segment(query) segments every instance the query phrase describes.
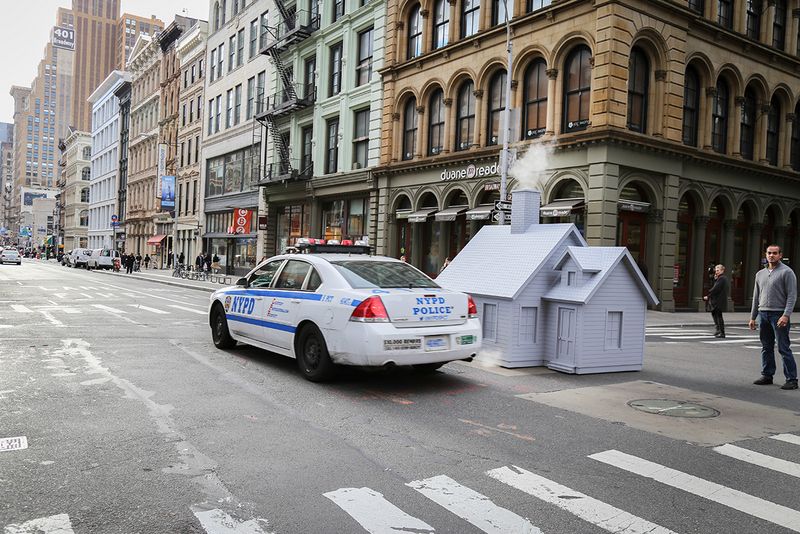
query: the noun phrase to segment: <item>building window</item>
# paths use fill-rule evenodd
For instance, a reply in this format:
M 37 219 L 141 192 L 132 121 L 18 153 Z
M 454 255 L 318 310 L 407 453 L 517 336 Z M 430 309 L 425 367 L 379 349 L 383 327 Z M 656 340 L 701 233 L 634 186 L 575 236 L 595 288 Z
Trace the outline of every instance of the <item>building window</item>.
M 536 331 L 538 311 L 538 307 L 521 306 L 520 309 L 519 332 L 519 343 L 525 345 L 536 344 Z
M 305 86 L 305 90 L 304 94 L 306 99 L 312 100 L 312 101 L 316 99 L 316 56 L 311 56 L 305 60 L 304 64 L 305 80 L 304 78 Z
M 647 110 L 648 106 L 649 66 L 648 58 L 642 49 L 638 47 L 633 47 L 629 61 L 628 98 L 628 111 L 627 126 L 630 130 L 642 133 L 646 131 Z
M 550 5 L 551 0 L 526 0 L 526 12 L 530 13 L 531 12 L 541 9 Z
M 356 69 L 356 85 L 359 86 L 369 82 L 372 74 L 373 42 L 374 36 L 374 31 L 372 27 L 358 34 L 358 65 Z
M 417 4 L 412 9 L 409 15 L 407 41 L 407 59 L 411 59 L 420 56 L 422 53 L 422 40 L 423 24 L 421 14 L 421 8 L 419 4 Z
M 493 26 L 505 23 L 507 19 L 506 7 L 509 0 L 493 0 L 492 3 L 491 24 Z M 513 2 L 512 4 L 512 10 L 513 8 Z
M 505 107 L 506 72 L 504 70 L 496 72 L 492 77 L 489 84 L 488 112 L 487 129 L 487 145 L 495 145 L 501 142 L 502 118 Z
M 84 203 L 88 203 L 90 198 L 89 195 L 90 191 L 89 188 L 84 188 L 81 190 L 80 197 L 80 202 Z
M 266 46 L 266 41 L 268 34 L 268 12 L 265 12 L 260 15 L 260 23 L 259 48 L 262 49 Z
M 313 126 L 309 125 L 310 126 L 303 127 L 301 131 L 301 172 L 304 173 L 313 174 L 313 162 L 312 158 L 313 150 Z
M 701 14 L 701 16 L 704 12 L 704 0 L 689 0 L 688 5 L 689 9 Z
M 772 45 L 776 48 L 783 50 L 785 46 L 786 25 L 787 13 L 787 4 L 786 0 L 775 0 L 775 14 L 773 24 L 773 41 Z
M 771 166 L 778 166 L 778 153 L 780 128 L 781 104 L 777 98 L 773 97 L 770 103 L 769 111 L 767 117 L 766 156 Z
M 353 169 L 365 168 L 367 166 L 368 156 L 369 134 L 369 121 L 370 109 L 359 110 L 354 113 L 354 124 L 353 151 Z
M 579 46 L 571 52 L 565 63 L 564 90 L 564 124 L 562 130 L 566 133 L 587 129 L 589 122 L 589 110 L 591 91 L 591 75 L 590 52 L 588 46 Z
M 342 67 L 342 43 L 340 42 L 330 47 L 330 68 L 329 91 L 329 96 L 333 96 L 339 94 L 342 88 L 342 75 L 341 71 Z
M 252 156 L 258 154 L 258 145 L 242 149 L 220 156 L 208 159 L 206 177 L 206 196 L 209 197 L 254 190 L 257 186 L 258 177 L 253 175 L 251 162 Z M 210 228 L 209 231 L 216 231 Z
M 245 29 L 240 29 L 237 34 L 237 50 L 236 63 L 237 67 L 242 66 L 244 59 Z
M 760 36 L 760 30 L 762 6 L 762 0 L 746 0 L 746 33 L 748 37 L 755 40 L 759 40 Z
M 623 312 L 619 311 L 608 311 L 607 315 L 605 343 L 605 349 L 618 349 L 622 348 L 622 334 Z
M 749 86 L 744 95 L 744 99 L 742 105 L 740 152 L 743 158 L 749 160 L 754 160 L 754 150 L 755 130 L 757 107 L 757 100 L 754 90 Z
M 712 146 L 713 150 L 719 153 L 726 153 L 727 147 L 727 131 L 728 121 L 729 91 L 727 83 L 721 79 L 717 81 L 716 89 L 716 93 L 713 100 L 712 119 Z
M 208 135 L 211 135 L 213 133 L 214 115 L 214 99 L 210 99 L 208 107 Z
M 242 90 L 242 85 L 238 84 L 235 88 L 234 116 L 234 125 L 238 125 L 240 122 L 241 112 Z
M 462 39 L 478 33 L 480 13 L 480 0 L 462 0 L 462 8 L 461 29 L 460 33 Z
M 90 181 L 91 179 L 91 172 L 89 167 L 84 167 L 81 172 L 81 177 L 82 181 Z
M 697 72 L 693 67 L 689 67 L 686 71 L 684 85 L 683 120 L 682 140 L 685 145 L 697 147 L 698 135 L 698 127 L 700 88 L 699 76 Z
M 248 78 L 247 86 L 248 98 L 246 108 L 246 119 L 250 119 L 253 117 L 255 97 L 255 77 Z
M 88 210 L 84 210 L 80 212 L 79 217 L 79 225 L 82 227 L 88 227 L 89 221 L 89 212 Z
M 473 82 L 471 80 L 462 84 L 458 94 L 456 115 L 456 150 L 466 150 L 472 145 L 474 138 L 475 112 L 475 99 Z
M 718 0 L 718 24 L 726 28 L 731 29 L 733 22 L 733 17 L 732 0 Z
M 525 105 L 524 109 L 523 138 L 528 139 L 536 138 L 544 134 L 546 129 L 548 79 L 546 73 L 546 62 L 542 59 L 536 59 L 525 69 L 523 88 Z
M 449 2 L 446 0 L 437 0 L 434 7 L 434 18 L 433 45 L 433 49 L 437 49 L 446 46 L 449 41 Z
M 483 313 L 482 324 L 483 330 L 482 334 L 484 339 L 490 341 L 496 341 L 497 327 L 497 304 L 484 303 L 483 308 Z
M 328 174 L 337 172 L 338 168 L 338 135 L 339 119 L 337 117 L 326 120 L 326 130 L 327 134 L 326 139 L 326 150 L 325 173 Z
M 235 61 L 237 48 L 236 47 L 236 35 L 229 37 L 229 45 L 228 68 L 228 72 L 234 71 L 235 66 Z
M 250 30 L 249 53 L 249 59 L 254 58 L 257 52 L 258 39 L 259 35 L 258 28 L 258 18 L 250 22 Z
M 257 74 L 256 89 L 256 114 L 263 112 L 264 106 L 265 79 L 266 74 L 264 70 Z
M 224 60 L 224 43 L 218 47 L 217 77 L 220 78 L 223 76 Z
M 402 160 L 409 160 L 414 158 L 416 150 L 418 123 L 418 115 L 416 107 L 416 99 L 410 98 L 404 106 L 403 117 L 403 132 L 402 155 Z
M 216 98 L 216 108 L 215 133 L 219 132 L 221 123 L 222 103 L 222 95 L 218 95 Z
M 429 114 L 428 148 L 427 155 L 436 155 L 440 154 L 443 148 L 444 140 L 444 132 L 445 110 L 443 92 L 441 89 L 437 89 L 431 96 L 429 102 Z
M 345 8 L 345 4 L 344 0 L 334 0 L 333 5 L 333 12 L 332 21 L 335 22 L 344 15 Z
M 231 127 L 233 124 L 233 89 L 229 89 L 226 94 L 226 123 L 225 125 L 226 129 Z
M 213 17 L 214 21 L 213 26 L 214 31 L 217 31 L 220 27 L 222 20 L 219 2 L 215 2 L 213 9 Z

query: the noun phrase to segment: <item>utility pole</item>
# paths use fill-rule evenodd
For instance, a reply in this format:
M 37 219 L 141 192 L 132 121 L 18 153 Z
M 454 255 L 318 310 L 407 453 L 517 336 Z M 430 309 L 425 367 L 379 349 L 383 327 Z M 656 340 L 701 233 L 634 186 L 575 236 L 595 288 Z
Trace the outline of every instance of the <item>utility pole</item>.
M 505 96 L 505 106 L 503 112 L 503 145 L 501 156 L 500 200 L 504 202 L 507 198 L 507 179 L 509 163 L 509 141 L 510 119 L 512 72 L 513 58 L 510 21 L 513 13 L 510 13 L 508 7 L 508 0 L 504 0 L 507 54 L 507 66 Z M 498 224 L 502 225 L 506 224 L 505 212 L 500 209 L 499 214 Z

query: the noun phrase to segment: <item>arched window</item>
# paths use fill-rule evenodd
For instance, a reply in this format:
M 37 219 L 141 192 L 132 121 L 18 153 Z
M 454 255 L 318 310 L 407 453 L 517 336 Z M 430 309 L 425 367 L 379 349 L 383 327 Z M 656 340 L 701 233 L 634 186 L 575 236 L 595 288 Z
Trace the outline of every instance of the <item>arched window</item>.
M 444 99 L 442 89 L 437 89 L 430 97 L 428 109 L 429 120 L 428 143 L 427 155 L 437 155 L 441 153 L 444 143 L 444 134 L 445 112 Z
M 712 146 L 713 150 L 719 153 L 726 153 L 727 149 L 727 137 L 729 110 L 729 90 L 728 85 L 721 77 L 716 84 L 716 93 L 713 100 L 712 119 Z
M 480 13 L 480 0 L 461 0 L 462 7 L 461 18 L 461 30 L 460 32 L 461 38 L 472 36 L 478 32 Z
M 212 13 L 213 15 L 213 27 L 214 31 L 218 30 L 220 26 L 221 17 L 220 16 L 220 7 L 219 2 L 215 2 Z
M 471 80 L 463 83 L 458 93 L 457 104 L 456 145 L 455 150 L 463 150 L 467 149 L 472 145 L 474 137 L 475 113 L 475 99 L 473 82 Z
M 410 98 L 404 107 L 403 118 L 403 147 L 402 160 L 408 160 L 413 159 L 416 149 L 418 122 L 418 116 L 416 106 L 416 99 Z
M 232 10 L 232 15 L 234 16 L 238 13 L 239 9 L 239 0 L 234 0 L 233 3 Z
M 83 153 L 83 159 L 87 160 L 91 159 L 91 154 L 92 154 L 91 150 L 91 146 L 85 146 L 84 145 L 82 155 Z
M 227 8 L 227 0 L 222 0 L 220 7 L 219 17 L 220 23 L 220 27 L 224 26 L 226 22 Z
M 90 196 L 90 192 L 89 188 L 84 188 L 81 190 L 80 197 L 80 202 L 84 203 L 88 203 L 89 201 Z
M 86 227 L 88 226 L 89 218 L 89 214 L 88 210 L 84 210 L 80 212 L 79 217 L 79 225 L 82 227 Z
M 684 83 L 683 122 L 682 140 L 684 144 L 690 146 L 697 146 L 698 138 L 698 124 L 700 96 L 700 81 L 698 73 L 693 67 L 689 67 L 686 71 Z
M 780 128 L 781 106 L 780 101 L 774 95 L 771 101 L 767 118 L 766 156 L 770 164 L 774 166 L 778 165 L 778 152 Z
M 542 59 L 536 59 L 525 69 L 523 84 L 524 100 L 525 104 L 523 130 L 522 135 L 524 139 L 530 139 L 538 137 L 544 134 L 546 129 L 547 99 L 548 79 L 546 73 L 546 62 Z
M 786 0 L 775 0 L 775 14 L 773 22 L 773 41 L 772 45 L 777 48 L 783 50 L 785 43 L 786 30 L 787 8 L 787 4 Z
M 564 122 L 562 130 L 567 133 L 586 129 L 589 123 L 589 109 L 591 90 L 591 79 L 590 50 L 587 46 L 582 45 L 575 48 L 569 55 L 565 63 L 564 90 Z
M 91 180 L 91 172 L 89 167 L 84 167 L 81 172 L 81 178 L 83 181 L 87 181 Z
M 420 5 L 416 4 L 409 14 L 408 25 L 407 60 L 421 55 L 422 51 L 422 37 L 423 25 L 421 15 Z
M 754 151 L 755 129 L 757 113 L 756 106 L 756 94 L 752 87 L 748 87 L 744 94 L 744 100 L 742 104 L 742 116 L 740 128 L 741 129 L 740 152 L 743 158 L 749 160 L 754 160 Z
M 748 37 L 755 40 L 759 40 L 760 36 L 760 31 L 762 7 L 762 0 L 746 0 L 746 33 Z
M 501 137 L 503 112 L 505 109 L 505 100 L 506 70 L 501 70 L 494 74 L 489 82 L 487 124 L 487 145 L 495 145 L 502 141 Z
M 633 47 L 629 60 L 628 101 L 628 110 L 627 125 L 630 130 L 643 133 L 646 131 L 646 126 L 648 102 L 649 71 L 650 71 L 648 58 L 642 49 L 638 47 Z
M 800 171 L 800 102 L 798 102 L 794 111 L 795 118 L 792 125 L 791 150 L 790 149 L 791 164 L 792 168 L 797 171 Z
M 437 49 L 446 46 L 449 41 L 449 2 L 446 0 L 436 0 L 434 8 L 434 27 L 432 48 Z

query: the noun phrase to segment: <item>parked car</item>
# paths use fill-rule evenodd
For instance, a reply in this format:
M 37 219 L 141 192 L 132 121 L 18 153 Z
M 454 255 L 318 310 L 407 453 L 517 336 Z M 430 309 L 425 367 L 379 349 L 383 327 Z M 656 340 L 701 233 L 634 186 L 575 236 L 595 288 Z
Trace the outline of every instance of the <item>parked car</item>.
M 112 269 L 114 264 L 114 259 L 119 259 L 120 257 L 119 252 L 115 250 L 105 249 L 93 249 L 87 260 L 87 269 L 95 269 L 99 268 L 104 269 Z
M 72 250 L 69 256 L 69 266 L 77 268 L 80 267 L 86 267 L 88 259 L 91 254 L 91 250 L 89 249 L 78 248 Z
M 13 248 L 5 249 L 0 253 L 0 264 L 13 263 L 21 265 L 21 257 L 19 253 Z
M 62 255 L 60 259 L 60 262 L 62 266 L 70 266 L 69 262 L 71 257 L 72 250 L 69 250 L 62 254 Z

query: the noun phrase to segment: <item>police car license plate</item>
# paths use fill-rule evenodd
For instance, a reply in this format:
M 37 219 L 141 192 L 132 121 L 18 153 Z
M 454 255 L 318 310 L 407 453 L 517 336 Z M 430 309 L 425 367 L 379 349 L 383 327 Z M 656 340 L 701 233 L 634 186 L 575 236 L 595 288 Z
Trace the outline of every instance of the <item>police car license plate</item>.
M 449 350 L 449 341 L 448 336 L 425 336 L 425 351 L 432 351 Z

